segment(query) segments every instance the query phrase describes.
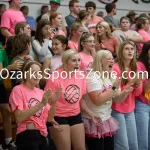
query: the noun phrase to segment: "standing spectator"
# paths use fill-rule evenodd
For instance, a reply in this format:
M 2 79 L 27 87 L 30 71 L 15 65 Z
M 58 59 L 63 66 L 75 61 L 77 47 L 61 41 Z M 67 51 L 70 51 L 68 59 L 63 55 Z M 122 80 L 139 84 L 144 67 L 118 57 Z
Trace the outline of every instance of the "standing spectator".
M 1 18 L 2 14 L 6 11 L 6 5 L 4 4 L 0 4 L 0 21 L 1 23 Z
M 48 12 L 49 11 L 49 7 L 47 5 L 43 5 L 41 8 L 41 12 L 40 16 L 37 17 L 36 21 L 37 23 L 41 20 L 42 16 Z
M 70 39 L 68 43 L 68 46 L 72 49 L 76 51 L 78 51 L 78 47 L 81 35 L 83 33 L 84 29 L 84 28 L 81 23 L 77 22 L 76 22 L 72 24 L 70 30 L 70 38 L 69 36 Z
M 129 40 L 135 42 L 143 42 L 143 38 L 135 31 L 131 30 L 129 30 L 130 25 L 130 21 L 128 17 L 122 17 L 120 20 L 120 24 L 121 30 L 115 30 L 112 34 L 117 37 L 120 42 L 121 43 L 125 41 L 125 40 Z
M 28 16 L 29 10 L 28 6 L 22 6 L 20 9 L 20 10 L 23 14 L 26 20 L 26 21 L 30 26 L 32 32 L 30 33 L 35 32 L 36 28 L 36 21 L 32 16 Z
M 142 18 L 139 18 L 136 24 L 136 28 L 138 33 L 142 36 L 143 40 L 143 42 L 145 42 L 150 41 L 150 35 L 148 33 L 149 28 L 150 24 L 149 26 L 149 22 L 148 18 L 140 17 Z M 142 50 L 143 44 L 144 43 L 137 43 L 137 48 L 138 56 L 139 56 Z
M 19 11 L 21 4 L 22 1 L 20 0 L 9 0 L 9 5 L 10 5 L 9 9 L 4 12 L 1 19 L 1 28 L 2 34 L 3 34 L 5 38 L 7 38 L 13 35 L 14 35 L 14 29 L 16 24 L 21 21 L 25 22 L 26 21 L 21 11 Z
M 116 15 L 117 11 L 116 6 L 114 3 L 110 3 L 105 6 L 105 7 L 107 14 L 108 15 L 104 17 L 104 20 L 111 25 L 112 25 L 112 30 L 117 30 L 115 29 L 119 28 L 119 22 L 112 16 Z
M 6 7 L 5 4 L 0 4 L 0 25 L 1 23 L 1 18 L 2 14 L 6 11 Z M 2 43 L 2 45 L 5 45 L 5 38 L 2 34 L 0 29 L 0 40 Z
M 86 10 L 81 10 L 79 13 L 77 18 L 76 21 L 77 22 L 81 23 L 84 28 L 85 31 L 89 32 L 89 29 L 87 27 L 88 22 L 91 20 L 91 14 Z
M 3 122 L 4 136 L 5 140 L 5 144 L 1 146 L 0 145 L 0 150 L 8 149 L 9 150 L 16 150 L 16 146 L 15 145 L 13 141 L 12 143 L 12 138 L 11 121 L 11 109 L 10 109 L 8 100 L 6 96 L 6 92 L 4 84 L 4 81 L 1 77 L 0 79 L 0 97 L 1 95 L 0 102 L 0 109 L 2 116 Z M 21 63 L 16 61 L 12 64 L 10 66 L 10 64 L 12 60 L 11 52 L 12 50 L 12 46 L 13 38 L 15 37 L 11 37 L 7 39 L 6 45 L 6 49 L 4 50 L 0 50 L 0 71 L 2 71 L 2 75 L 3 77 L 7 75 L 7 71 L 10 71 L 16 69 L 20 70 L 22 66 L 22 64 Z M 3 71 L 1 70 L 4 69 Z
M 66 21 L 68 26 L 67 30 L 68 36 L 69 34 L 70 28 L 71 26 L 75 21 L 80 10 L 80 5 L 79 0 L 71 0 L 69 3 L 70 14 L 67 16 L 65 18 Z
M 62 0 L 50 0 L 50 11 L 43 15 L 41 19 L 48 19 L 46 20 L 50 21 L 50 17 L 51 13 L 57 12 L 58 9 L 60 5 L 61 1 Z M 67 29 L 66 31 L 67 24 L 64 17 L 63 18 L 63 22 L 62 29 L 65 33 L 66 35 L 67 33 Z
M 130 75 L 131 71 L 138 74 L 138 72 L 142 70 L 138 64 L 136 64 L 136 58 L 134 45 L 131 42 L 127 41 L 128 42 L 121 43 L 119 48 L 118 51 L 117 59 L 117 63 L 113 65 L 113 69 L 116 73 L 118 78 L 123 77 L 121 81 L 121 92 L 125 87 L 131 83 L 134 89 L 133 90 L 126 98 L 124 101 L 118 104 L 114 102 L 113 101 L 112 110 L 113 108 L 112 115 L 119 123 L 120 128 L 118 130 L 114 137 L 114 149 L 117 150 L 138 150 L 137 133 L 136 127 L 135 116 L 134 112 L 135 106 L 135 97 L 139 96 L 142 92 L 143 88 L 142 83 L 140 77 L 134 77 L 133 79 L 133 73 L 130 78 Z
M 130 26 L 132 26 L 135 22 L 135 16 L 138 14 L 134 12 L 136 11 L 132 10 L 130 11 L 129 12 L 126 16 L 129 18 L 130 22 Z
M 95 31 L 96 33 L 95 28 L 98 22 L 102 22 L 103 20 L 104 19 L 95 15 L 96 8 L 96 4 L 94 2 L 90 1 L 88 1 L 85 5 L 86 9 L 91 15 L 91 19 L 88 23 L 88 27 L 91 33 L 95 33 Z
M 148 78 L 144 80 L 143 81 L 143 91 L 141 95 L 137 97 L 136 102 L 135 112 L 136 122 L 137 132 L 138 142 L 139 150 L 149 150 L 150 148 L 150 96 L 149 98 L 150 94 L 150 65 L 149 61 L 150 57 L 150 42 L 145 42 L 147 43 L 144 43 L 142 52 L 141 53 L 138 60 L 138 64 L 140 65 L 141 69 L 143 72 L 147 71 Z
M 96 29 L 96 50 L 106 49 L 112 52 L 113 56 L 116 57 L 116 54 L 119 43 L 117 38 L 112 36 L 109 24 L 106 22 L 101 22 L 97 24 Z
M 102 18 L 104 18 L 104 12 L 100 11 L 97 13 L 97 17 L 98 16 Z
M 64 32 L 63 31 L 62 29 L 61 31 L 61 27 L 63 23 L 63 18 L 61 13 L 55 12 L 53 13 L 51 13 L 50 17 L 50 21 L 52 29 L 54 34 L 58 34 L 66 36 Z M 53 38 L 53 35 L 52 36 Z

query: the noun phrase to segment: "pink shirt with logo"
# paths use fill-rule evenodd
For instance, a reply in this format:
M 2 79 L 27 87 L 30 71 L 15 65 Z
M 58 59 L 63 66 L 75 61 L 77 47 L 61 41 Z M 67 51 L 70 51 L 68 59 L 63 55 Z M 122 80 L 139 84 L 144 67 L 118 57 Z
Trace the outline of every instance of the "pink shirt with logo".
M 137 32 L 142 36 L 143 40 L 143 42 L 146 42 L 150 40 L 150 35 L 148 34 L 149 33 L 142 29 Z M 137 44 L 138 56 L 139 56 L 142 50 L 144 43 L 137 43 L 136 46 Z
M 94 16 L 93 19 L 88 22 L 88 28 L 91 33 L 96 33 L 95 26 L 96 28 L 97 23 L 104 21 L 104 19 L 100 17 L 96 16 Z
M 29 109 L 38 104 L 42 101 L 42 99 L 44 92 L 38 88 L 30 89 L 23 84 L 17 86 L 15 86 L 12 91 L 9 100 L 9 102 L 11 106 L 13 112 L 18 109 L 19 110 L 25 110 Z M 27 130 L 27 124 L 32 123 L 34 124 L 36 129 L 40 131 L 41 135 L 46 136 L 48 135 L 47 130 L 46 123 L 48 115 L 48 112 L 50 108 L 50 105 L 48 104 L 40 110 L 34 115 L 22 122 L 21 123 L 17 123 L 17 134 L 18 134 L 26 130 Z
M 62 94 L 58 100 L 56 104 L 56 109 L 55 116 L 62 117 L 76 116 L 77 115 L 80 113 L 80 101 L 82 97 L 86 92 L 86 82 L 85 77 L 83 80 L 82 77 L 79 73 L 79 72 L 74 75 L 70 77 L 66 77 L 66 76 L 65 72 L 60 69 L 58 70 L 59 76 L 57 79 L 52 78 L 52 77 L 48 80 L 47 81 L 45 88 L 45 90 L 50 89 L 48 88 L 52 89 L 52 92 L 55 92 L 58 88 L 58 87 L 62 86 Z
M 5 11 L 2 16 L 1 21 L 1 27 L 3 28 L 7 28 L 9 32 L 13 35 L 14 35 L 14 33 L 15 25 L 19 22 L 26 22 L 26 21 L 22 12 L 18 10 L 9 9 Z
M 142 94 L 137 97 L 137 99 L 142 101 L 142 102 L 147 104 L 150 105 L 150 100 L 149 102 L 147 98 L 145 98 L 144 94 L 145 96 L 145 92 L 143 90 Z M 141 67 L 141 71 L 144 71 L 142 72 L 147 71 L 143 63 L 139 61 L 140 62 L 137 62 L 140 67 Z M 148 80 L 149 79 L 145 79 L 144 81 L 143 79 L 143 84 L 147 82 Z
M 140 95 L 142 92 L 143 88 L 143 84 L 141 83 L 139 87 L 135 88 L 134 89 L 127 97 L 123 102 L 119 103 L 117 103 L 113 102 L 112 109 L 117 111 L 121 113 L 129 113 L 133 111 L 135 107 L 135 97 Z M 119 65 L 116 63 L 115 65 L 114 63 L 113 70 L 114 71 L 117 73 L 117 77 L 122 77 Z M 137 71 L 141 71 L 140 67 L 137 63 Z M 126 86 L 127 85 L 122 85 L 124 86 L 121 86 L 121 92 Z
M 88 55 L 82 52 L 79 53 L 81 60 L 80 70 L 84 71 L 86 73 L 91 70 L 92 65 L 93 61 L 93 57 L 90 55 Z
M 78 42 L 76 42 L 76 43 L 70 40 L 68 43 L 68 45 L 71 49 L 76 51 L 77 53 L 78 51 Z

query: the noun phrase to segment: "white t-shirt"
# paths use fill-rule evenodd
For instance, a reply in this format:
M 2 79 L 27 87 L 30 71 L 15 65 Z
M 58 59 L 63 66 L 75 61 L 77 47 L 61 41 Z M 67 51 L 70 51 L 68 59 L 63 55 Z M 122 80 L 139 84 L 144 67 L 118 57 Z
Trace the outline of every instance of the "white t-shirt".
M 105 78 L 106 79 L 99 78 L 101 77 L 97 74 L 93 72 L 92 72 L 88 78 L 87 81 L 87 93 L 89 93 L 90 92 L 100 90 L 98 91 L 104 92 L 111 88 L 114 81 L 110 81 L 112 80 Z M 111 99 L 104 104 L 99 106 L 96 106 L 92 101 L 88 95 L 89 94 L 86 94 L 84 98 L 84 99 L 86 103 L 90 109 L 91 110 L 95 113 L 98 114 L 102 121 L 108 120 L 111 116 L 111 114 L 112 108 L 111 110 L 112 103 L 112 99 Z M 82 116 L 86 118 L 90 118 L 86 112 L 82 112 Z
M 121 43 L 125 41 L 126 40 L 127 40 L 126 36 L 131 37 L 135 37 L 140 36 L 138 32 L 131 30 L 127 30 L 129 31 L 124 32 L 121 30 L 115 30 L 112 34 L 112 35 L 117 37 Z

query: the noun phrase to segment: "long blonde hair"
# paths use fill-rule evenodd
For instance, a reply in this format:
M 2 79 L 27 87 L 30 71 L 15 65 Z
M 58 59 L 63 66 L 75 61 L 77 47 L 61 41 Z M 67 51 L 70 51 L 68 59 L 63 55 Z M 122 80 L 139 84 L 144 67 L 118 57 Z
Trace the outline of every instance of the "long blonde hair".
M 102 81 L 103 80 L 103 76 L 102 78 L 103 72 L 103 66 L 102 61 L 105 57 L 106 58 L 107 55 L 109 54 L 113 55 L 112 54 L 109 50 L 100 50 L 99 52 L 98 50 L 94 58 L 94 60 L 92 66 L 93 71 L 99 73 L 100 73 L 101 77 Z M 112 78 L 109 79 L 113 82 L 114 82 L 114 78 L 110 79 Z
M 96 31 L 98 26 L 102 26 L 106 29 L 104 30 L 107 30 L 106 35 L 109 39 L 113 37 L 111 33 L 110 25 L 106 22 L 101 22 L 97 23 L 96 27 Z M 100 37 L 96 34 L 95 38 L 96 36 L 96 41 L 99 41 L 97 42 L 101 41 Z

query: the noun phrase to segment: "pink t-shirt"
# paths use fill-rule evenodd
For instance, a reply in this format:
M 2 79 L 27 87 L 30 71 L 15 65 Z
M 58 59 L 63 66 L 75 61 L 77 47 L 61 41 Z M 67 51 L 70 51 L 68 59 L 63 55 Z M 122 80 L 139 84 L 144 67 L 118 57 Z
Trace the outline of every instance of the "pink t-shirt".
M 142 82 L 138 88 L 134 88 L 134 89 L 127 97 L 123 102 L 119 103 L 117 103 L 113 102 L 112 109 L 117 111 L 121 113 L 129 113 L 133 111 L 135 107 L 135 97 L 140 95 L 142 93 L 143 87 L 143 85 Z M 122 76 L 121 73 L 120 68 L 118 64 L 114 64 L 113 68 L 113 72 L 114 70 L 117 74 L 117 77 L 121 77 Z M 137 63 L 137 71 L 140 71 L 140 67 Z M 125 85 L 123 86 L 121 86 L 121 91 L 127 86 Z
M 44 92 L 41 90 L 37 88 L 35 88 L 32 90 L 27 87 L 23 84 L 20 85 L 16 86 L 15 86 L 12 91 L 9 99 L 10 106 L 11 104 L 12 111 L 19 110 L 25 110 L 29 109 L 38 104 L 42 101 L 42 99 Z M 26 120 L 22 122 L 17 124 L 17 134 L 18 134 L 26 130 L 27 130 L 26 124 L 27 125 L 29 123 L 34 123 L 36 129 L 40 131 L 40 132 L 43 136 L 47 136 L 47 130 L 46 123 L 48 115 L 48 112 L 50 108 L 50 106 L 48 103 L 47 105 L 37 112 L 37 113 Z
M 64 117 L 75 116 L 79 114 L 80 112 L 80 101 L 82 97 L 86 92 L 86 81 L 84 77 L 84 79 L 80 79 L 82 78 L 79 72 L 74 75 L 70 77 L 66 77 L 66 74 L 60 69 L 58 70 L 59 76 L 57 79 L 52 78 L 52 75 L 51 77 L 47 82 L 45 87 L 45 91 L 46 90 L 50 88 L 54 93 L 58 88 L 58 87 L 62 86 L 62 94 L 58 100 L 56 104 L 56 109 L 55 116 Z
M 118 48 L 119 43 L 118 39 L 115 37 L 111 37 L 113 38 L 110 38 L 106 40 L 102 43 L 106 49 L 107 48 L 110 52 L 111 50 L 112 54 L 115 54 L 116 52 L 117 46 Z M 98 50 L 102 49 L 101 46 L 100 42 L 99 44 L 98 42 L 96 45 L 96 50 Z
M 88 55 L 82 52 L 79 53 L 81 60 L 80 70 L 84 71 L 86 74 L 89 70 L 90 72 L 90 70 L 92 66 L 93 61 L 93 57 L 90 55 Z
M 144 95 L 145 95 L 145 92 L 143 90 L 142 94 L 137 97 L 137 99 L 142 101 L 142 102 L 147 104 L 150 105 L 150 101 L 147 100 Z M 142 72 L 146 71 L 146 69 L 143 63 L 139 61 L 140 62 L 137 62 L 140 67 L 141 67 L 141 71 L 144 71 Z M 149 79 L 145 79 L 144 81 L 143 79 L 143 84 L 147 82 L 148 80 Z
M 68 45 L 69 47 L 77 52 L 78 52 L 78 42 L 76 43 L 70 40 L 68 43 Z
M 1 27 L 6 28 L 7 28 L 9 32 L 13 35 L 14 35 L 14 33 L 15 25 L 19 22 L 26 22 L 26 21 L 22 12 L 18 10 L 9 9 L 5 11 L 2 16 L 1 21 Z
M 94 16 L 93 19 L 88 22 L 88 28 L 91 33 L 95 33 L 96 32 L 95 28 L 98 22 L 100 22 L 104 21 L 104 19 L 100 17 L 96 16 Z
M 149 33 L 142 29 L 137 32 L 142 36 L 143 40 L 143 42 L 146 42 L 150 40 L 150 35 L 148 34 Z M 138 56 L 139 56 L 142 50 L 144 43 L 136 43 L 138 52 Z

